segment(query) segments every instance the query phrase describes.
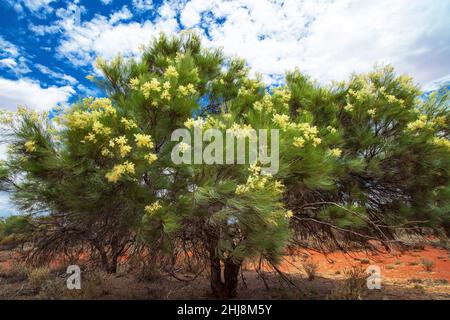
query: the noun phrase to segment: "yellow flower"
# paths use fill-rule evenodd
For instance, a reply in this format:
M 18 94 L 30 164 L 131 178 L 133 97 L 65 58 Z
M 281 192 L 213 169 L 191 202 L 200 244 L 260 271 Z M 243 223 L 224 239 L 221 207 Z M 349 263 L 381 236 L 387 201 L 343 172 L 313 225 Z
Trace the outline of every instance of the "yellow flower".
M 444 147 L 448 149 L 450 152 L 450 140 L 442 137 L 437 137 L 433 139 L 433 143 L 438 146 Z
M 170 100 L 171 98 L 170 94 L 168 90 L 164 90 L 161 95 L 161 99 L 166 100 Z
M 181 96 L 185 96 L 189 95 L 189 91 L 188 91 L 187 87 L 186 87 L 182 85 L 181 84 L 178 88 L 178 92 L 179 92 Z
M 205 123 L 203 119 L 201 118 L 196 119 L 190 118 L 184 122 L 184 126 L 189 129 L 191 129 L 195 127 L 202 128 Z
M 274 114 L 272 120 L 275 123 L 281 128 L 284 129 L 289 125 L 289 116 L 287 115 Z
M 246 137 L 250 137 L 253 131 L 253 128 L 249 125 L 244 125 L 246 124 L 240 125 L 235 123 L 231 126 L 232 127 L 228 129 L 232 136 L 234 136 L 239 138 Z
M 291 219 L 293 216 L 294 215 L 292 211 L 291 210 L 287 210 L 285 214 L 285 215 L 287 219 Z
M 142 147 L 153 148 L 154 144 L 153 143 L 150 135 L 140 134 L 136 134 L 134 135 L 136 144 L 138 147 Z
M 293 145 L 296 147 L 301 148 L 303 147 L 305 143 L 305 139 L 301 137 L 295 137 L 294 140 Z
M 376 112 L 376 109 L 372 108 L 374 109 L 370 109 L 366 112 L 371 116 L 375 116 Z
M 348 112 L 352 112 L 354 109 L 353 105 L 349 104 L 348 104 L 343 108 Z
M 192 94 L 196 94 L 197 92 L 193 84 L 189 83 L 187 86 L 188 91 Z
M 89 132 L 89 134 L 85 136 L 85 140 L 86 140 L 96 143 L 97 141 L 95 134 L 91 132 L 90 134 Z
M 127 141 L 128 142 L 125 136 L 121 136 L 114 139 L 114 142 L 119 145 L 119 153 L 122 158 L 126 156 L 127 154 L 131 152 L 132 149 L 131 146 L 127 145 Z M 111 143 L 110 144 L 111 146 Z
M 320 139 L 322 138 L 317 138 L 317 137 L 313 139 L 313 146 L 315 146 L 315 147 L 320 144 L 322 140 Z
M 178 73 L 175 67 L 174 66 L 170 66 L 166 69 L 165 74 L 168 77 L 174 77 L 174 78 L 178 77 Z
M 135 172 L 135 164 L 128 161 L 127 161 L 122 164 L 116 165 L 115 165 L 112 170 L 105 175 L 105 176 L 109 182 L 115 183 L 120 179 L 122 175 L 127 174 L 134 174 Z
M 130 85 L 132 89 L 137 90 L 139 90 L 139 79 L 137 78 L 132 78 L 130 81 Z
M 408 123 L 407 128 L 410 130 L 414 130 L 421 129 L 425 127 L 427 123 L 427 116 L 425 115 L 421 115 L 418 120 L 417 120 L 413 122 Z
M 114 142 L 120 145 L 124 145 L 127 144 L 128 140 L 127 140 L 126 136 L 123 135 L 123 136 L 116 137 L 114 140 Z
M 113 155 L 113 154 L 109 149 L 105 148 L 104 147 L 101 151 L 101 155 L 105 157 L 112 157 Z
M 272 99 L 269 93 L 267 91 L 261 101 L 257 101 L 253 104 L 253 108 L 258 111 L 262 111 L 264 108 L 267 112 L 271 112 L 273 109 L 273 104 Z
M 35 151 L 36 151 L 36 149 L 35 142 L 33 141 L 28 141 L 24 144 L 26 152 L 31 153 Z
M 171 87 L 170 83 L 171 82 L 168 81 L 164 82 L 163 87 L 165 90 L 169 90 Z
M 121 145 L 119 148 L 119 152 L 121 157 L 123 158 L 124 157 L 130 153 L 132 149 L 131 146 L 127 145 Z
M 133 120 L 127 119 L 123 117 L 122 119 L 121 117 L 121 122 L 124 126 L 126 130 L 130 130 L 137 127 L 137 125 Z
M 434 119 L 435 123 L 439 126 L 444 127 L 446 126 L 447 122 L 446 116 L 439 116 Z
M 161 205 L 158 200 L 152 203 L 152 204 L 145 206 L 144 211 L 145 209 L 146 214 L 150 216 L 154 214 L 163 207 Z
M 161 90 L 160 84 L 158 80 L 155 78 L 153 78 L 150 82 L 146 82 L 141 86 L 141 90 L 145 98 L 148 99 L 152 91 L 156 92 L 160 92 Z
M 327 129 L 330 133 L 335 133 L 337 130 L 333 127 L 332 126 L 328 126 Z
M 150 153 L 146 155 L 145 154 L 144 159 L 148 161 L 149 164 L 151 164 L 158 159 L 157 155 L 153 153 Z
M 111 134 L 112 131 L 111 128 L 105 127 L 103 124 L 98 121 L 94 121 L 93 127 L 92 129 L 95 134 L 103 135 L 107 136 Z
M 342 150 L 338 148 L 334 148 L 330 150 L 330 155 L 332 155 L 334 157 L 339 158 L 342 154 Z

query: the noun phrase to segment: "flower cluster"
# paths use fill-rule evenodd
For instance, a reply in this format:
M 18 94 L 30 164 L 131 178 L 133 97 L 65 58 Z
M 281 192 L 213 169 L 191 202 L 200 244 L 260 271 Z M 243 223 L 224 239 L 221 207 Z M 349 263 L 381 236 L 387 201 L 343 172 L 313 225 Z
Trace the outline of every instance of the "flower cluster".
M 25 141 L 24 147 L 25 145 L 25 149 L 27 153 L 31 153 L 35 151 L 36 151 L 36 146 L 34 141 L 27 141 L 26 143 Z
M 417 120 L 413 122 L 408 123 L 407 128 L 412 131 L 424 128 L 426 126 L 427 122 L 427 116 L 425 115 L 421 115 L 418 120 Z
M 442 137 L 436 137 L 433 139 L 433 143 L 438 146 L 440 146 L 446 148 L 450 151 L 450 140 Z
M 135 172 L 135 167 L 134 163 L 127 161 L 126 160 L 123 164 L 115 165 L 112 170 L 105 175 L 108 181 L 112 183 L 116 183 L 124 174 L 134 174 Z
M 272 121 L 276 124 L 282 129 L 286 129 L 289 125 L 290 124 L 289 117 L 288 115 L 280 114 L 274 114 L 272 120 Z
M 137 126 L 137 125 L 133 120 L 127 119 L 123 117 L 122 116 L 121 120 L 120 120 L 126 130 L 130 130 L 136 128 Z
M 139 90 L 140 85 L 139 84 L 139 79 L 137 78 L 132 78 L 130 81 L 130 87 L 134 90 Z
M 93 124 L 92 130 L 95 134 L 103 136 L 109 136 L 112 132 L 111 128 L 105 126 L 97 120 L 96 119 Z
M 327 130 L 331 133 L 333 134 L 337 132 L 337 131 L 334 127 L 330 126 L 327 126 Z
M 156 201 L 151 204 L 146 206 L 145 205 L 144 211 L 145 209 L 146 214 L 150 216 L 154 214 L 162 208 L 162 205 L 158 202 L 160 201 Z
M 166 70 L 164 74 L 167 77 L 171 77 L 176 78 L 178 77 L 178 73 L 175 67 L 173 66 L 169 66 Z
M 13 121 L 14 117 L 14 113 L 10 111 L 4 110 L 0 110 L 0 124 L 11 124 Z
M 137 146 L 142 148 L 145 147 L 149 148 L 153 148 L 154 145 L 150 135 L 140 134 L 135 134 L 134 137 L 135 137 L 135 141 Z
M 190 94 L 194 95 L 195 93 L 196 95 L 196 90 L 193 84 L 189 83 L 188 85 L 184 86 L 185 85 L 180 85 L 177 89 L 181 96 L 188 96 Z
M 305 142 L 308 141 L 312 142 L 312 145 L 315 147 L 321 143 L 322 139 L 318 137 L 318 130 L 316 126 L 311 126 L 309 123 L 305 122 L 304 123 L 300 123 L 296 125 L 296 129 L 297 129 L 301 132 L 303 137 L 295 137 L 294 140 L 293 145 L 300 148 L 304 146 Z
M 155 78 L 151 79 L 153 80 L 144 83 L 141 87 L 142 94 L 143 94 L 146 99 L 148 99 L 150 96 L 152 92 L 160 92 L 161 90 L 161 86 L 159 81 Z
M 334 148 L 330 150 L 330 155 L 334 157 L 339 158 L 342 154 L 342 150 L 339 148 Z
M 254 132 L 252 127 L 249 125 L 244 124 L 240 125 L 236 123 L 234 123 L 229 130 L 233 137 L 234 136 L 239 138 L 244 137 L 250 137 L 252 132 Z
M 264 110 L 268 112 L 272 112 L 273 110 L 273 105 L 272 98 L 268 92 L 267 91 L 261 101 L 257 101 L 253 104 L 253 108 L 258 111 L 260 111 Z
M 153 153 L 149 153 L 144 156 L 144 159 L 147 160 L 148 163 L 151 164 L 158 159 L 157 155 Z
M 282 183 L 278 181 L 273 182 L 271 174 L 262 174 L 261 169 L 262 168 L 254 164 L 249 166 L 249 170 L 251 174 L 249 175 L 245 184 L 237 185 L 235 192 L 238 195 L 242 195 L 255 190 L 261 190 L 268 186 L 271 182 L 274 185 L 270 187 L 280 193 L 283 191 L 284 187 Z
M 132 148 L 127 144 L 128 142 L 127 138 L 125 136 L 121 136 L 115 138 L 109 142 L 110 147 L 115 147 L 113 146 L 118 145 L 119 149 L 119 153 L 122 158 L 126 156 L 131 152 Z
M 191 129 L 195 127 L 202 128 L 205 122 L 203 122 L 205 121 L 201 118 L 196 119 L 190 118 L 184 122 L 184 126 L 189 129 Z

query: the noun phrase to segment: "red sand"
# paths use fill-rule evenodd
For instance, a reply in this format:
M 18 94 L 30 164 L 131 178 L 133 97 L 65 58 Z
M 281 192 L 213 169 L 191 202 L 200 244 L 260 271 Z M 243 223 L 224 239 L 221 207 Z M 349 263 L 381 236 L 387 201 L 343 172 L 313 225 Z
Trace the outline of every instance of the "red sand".
M 318 268 L 317 275 L 326 277 L 335 274 L 339 271 L 341 272 L 353 266 L 359 266 L 366 268 L 370 265 L 376 265 L 380 267 L 383 278 L 394 280 L 408 280 L 413 278 L 438 280 L 439 279 L 445 279 L 450 282 L 450 254 L 448 250 L 427 247 L 423 250 L 414 250 L 401 253 L 401 252 L 386 253 L 358 252 L 353 251 L 348 253 L 336 252 L 330 253 L 326 255 L 313 251 L 307 250 L 303 251 L 313 262 L 318 264 Z M 302 262 L 306 255 L 302 257 L 300 253 L 300 256 L 289 256 L 285 257 L 281 266 L 281 270 L 290 273 L 298 273 L 302 271 Z M 422 258 L 434 262 L 434 269 L 430 272 L 425 270 L 422 263 Z M 368 261 L 360 261 L 367 258 Z

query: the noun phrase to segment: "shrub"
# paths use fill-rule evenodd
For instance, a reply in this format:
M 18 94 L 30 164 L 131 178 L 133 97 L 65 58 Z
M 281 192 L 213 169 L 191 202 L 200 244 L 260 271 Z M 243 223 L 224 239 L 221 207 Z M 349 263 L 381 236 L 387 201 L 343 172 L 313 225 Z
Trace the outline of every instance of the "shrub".
M 369 264 L 370 262 L 370 260 L 366 258 L 361 258 L 363 259 L 360 259 L 361 264 Z
M 51 277 L 52 275 L 49 268 L 47 267 L 40 267 L 30 271 L 28 275 L 28 285 L 33 289 L 37 291 L 40 291 L 41 289 Z
M 366 289 L 368 275 L 365 270 L 359 267 L 355 266 L 343 272 L 346 278 L 342 283 L 332 290 L 328 298 L 332 300 L 361 300 L 365 287 Z
M 424 270 L 428 272 L 432 272 L 434 270 L 435 264 L 433 261 L 426 259 L 421 259 L 421 264 Z
M 307 276 L 310 281 L 314 279 L 317 273 L 318 266 L 319 265 L 311 260 L 308 260 L 304 262 L 303 261 L 302 266 Z

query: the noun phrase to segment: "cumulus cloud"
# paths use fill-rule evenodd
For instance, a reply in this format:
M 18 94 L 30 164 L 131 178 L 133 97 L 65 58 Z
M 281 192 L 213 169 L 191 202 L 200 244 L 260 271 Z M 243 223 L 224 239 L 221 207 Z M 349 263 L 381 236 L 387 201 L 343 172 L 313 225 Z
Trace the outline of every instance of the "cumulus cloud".
M 56 0 L 18 0 L 20 1 L 12 0 L 5 0 L 6 4 L 11 5 L 17 13 L 22 14 L 24 13 L 24 8 L 28 9 L 32 14 L 39 18 L 45 18 L 46 15 L 53 12 L 54 10 L 50 4 Z
M 133 0 L 131 8 L 136 14 L 151 9 L 151 20 L 134 21 L 127 6 L 109 16 L 95 15 L 91 20 L 76 24 L 76 13 L 85 9 L 72 3 L 67 10 L 58 9 L 57 15 L 62 19 L 57 23 L 63 34 L 57 51 L 59 56 L 78 66 L 89 66 L 97 55 L 109 59 L 121 52 L 126 56 L 139 55 L 139 45 L 148 41 L 160 32 L 172 33 L 184 28 L 193 29 L 200 33 L 208 46 L 221 46 L 228 55 L 237 55 L 246 59 L 253 71 L 262 73 L 266 81 L 274 83 L 281 79 L 285 71 L 296 67 L 322 82 L 345 79 L 354 71 L 359 72 L 368 71 L 376 62 L 392 63 L 400 73 L 410 73 L 420 84 L 426 84 L 450 73 L 450 35 L 449 31 L 450 2 L 446 0 L 381 0 L 377 1 L 367 0 L 238 0 L 228 1 L 210 0 L 168 1 L 159 6 L 149 0 Z
M 30 79 L 24 78 L 17 80 L 13 80 L 2 78 L 0 78 L 0 107 L 11 110 L 15 110 L 19 104 L 38 110 L 47 110 L 58 104 L 67 102 L 70 97 L 75 93 L 75 90 L 69 85 L 59 87 L 57 86 L 50 86 L 46 88 L 41 87 L 40 83 Z
M 27 64 L 28 60 L 23 56 L 21 56 L 20 51 L 18 47 L 12 43 L 6 40 L 0 35 L 0 68 L 4 68 L 9 69 L 13 73 L 18 76 L 31 72 Z
M 132 3 L 134 9 L 138 11 L 141 11 L 153 9 L 153 1 L 151 0 L 133 0 Z
M 35 67 L 42 73 L 47 75 L 52 78 L 59 84 L 69 84 L 73 85 L 77 83 L 78 81 L 73 77 L 64 73 L 55 71 L 41 64 L 36 64 Z
M 229 2 L 214 0 L 194 0 L 187 3 L 181 12 L 180 17 L 184 27 L 198 29 L 212 45 L 221 45 L 228 54 L 237 54 L 244 57 L 254 69 L 270 77 L 297 66 L 317 79 L 324 81 L 344 79 L 353 71 L 367 71 L 377 62 L 392 63 L 401 72 L 409 72 L 422 83 L 426 83 L 447 73 L 450 68 L 450 40 L 448 16 L 450 15 L 450 2 L 441 0 L 425 1 L 420 0 L 376 1 L 367 0 L 267 1 L 240 0 Z
M 83 22 L 79 25 L 75 24 L 73 17 L 66 17 L 63 27 L 64 33 L 58 51 L 59 56 L 67 59 L 76 66 L 85 66 L 90 65 L 97 56 L 101 56 L 107 59 L 111 59 L 120 52 L 126 57 L 139 55 L 139 45 L 150 42 L 151 38 L 160 32 L 173 33 L 178 30 L 178 25 L 175 16 L 176 12 L 170 10 L 171 7 L 163 6 L 161 13 L 154 21 L 136 22 L 122 22 L 130 18 L 130 12 L 126 7 L 108 17 L 100 15 L 96 15 L 92 20 Z

